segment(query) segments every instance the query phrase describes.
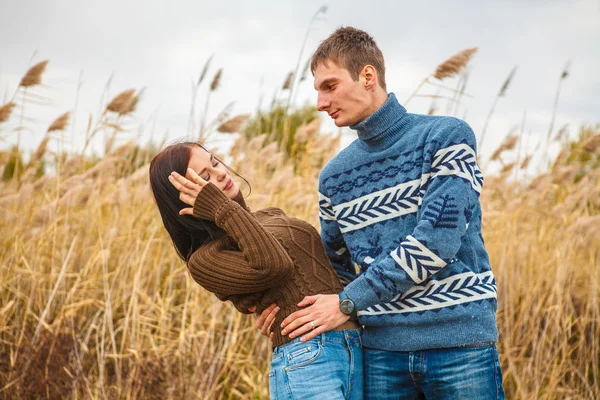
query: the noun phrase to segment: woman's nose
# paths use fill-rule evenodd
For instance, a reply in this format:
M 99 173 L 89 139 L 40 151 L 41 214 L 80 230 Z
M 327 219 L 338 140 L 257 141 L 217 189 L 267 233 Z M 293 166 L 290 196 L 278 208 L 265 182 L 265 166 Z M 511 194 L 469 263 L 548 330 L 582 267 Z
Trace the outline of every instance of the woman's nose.
M 222 170 L 218 170 L 217 175 L 217 177 L 218 181 L 222 181 L 226 176 L 226 171 Z

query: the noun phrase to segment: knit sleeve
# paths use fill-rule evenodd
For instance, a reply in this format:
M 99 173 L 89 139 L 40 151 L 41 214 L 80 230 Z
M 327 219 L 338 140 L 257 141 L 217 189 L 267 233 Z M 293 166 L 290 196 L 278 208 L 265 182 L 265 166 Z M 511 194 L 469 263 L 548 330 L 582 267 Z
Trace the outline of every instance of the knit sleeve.
M 319 217 L 321 229 L 321 238 L 327 254 L 335 271 L 343 285 L 345 286 L 351 282 L 356 278 L 356 271 L 346 244 L 337 222 L 335 216 L 330 199 L 325 194 L 325 190 L 319 178 Z
M 194 205 L 194 216 L 213 220 L 216 225 L 225 231 L 228 236 L 211 242 L 202 246 L 193 253 L 188 262 L 188 268 L 194 280 L 206 289 L 220 296 L 240 295 L 262 291 L 278 284 L 290 275 L 293 269 L 293 262 L 277 239 L 271 234 L 248 212 L 237 203 L 229 199 L 215 186 L 209 183 L 199 194 Z
M 420 284 L 449 264 L 455 262 L 455 257 L 461 246 L 474 210 L 478 203 L 483 181 L 483 177 L 477 163 L 475 137 L 470 127 L 463 121 L 449 118 L 429 139 L 426 147 L 424 168 L 421 179 L 421 199 L 416 226 L 411 234 L 399 239 L 399 245 L 389 254 L 370 265 L 369 269 L 353 282 L 346 287 L 345 291 L 349 298 L 353 300 L 360 311 L 376 304 L 389 301 L 396 296 L 405 292 L 416 284 Z

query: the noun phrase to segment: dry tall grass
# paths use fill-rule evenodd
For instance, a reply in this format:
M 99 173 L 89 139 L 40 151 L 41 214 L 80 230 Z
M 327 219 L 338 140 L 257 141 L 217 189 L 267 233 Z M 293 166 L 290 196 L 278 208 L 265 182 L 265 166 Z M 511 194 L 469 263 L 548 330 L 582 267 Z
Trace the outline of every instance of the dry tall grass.
M 177 257 L 162 225 L 147 184 L 147 158 L 140 159 L 138 147 L 124 144 L 99 161 L 78 155 L 61 162 L 57 176 L 25 175 L 0 184 L 0 398 L 234 398 L 251 399 L 268 398 L 269 343 L 255 331 L 252 319 L 242 316 L 195 284 Z M 482 199 L 484 208 L 484 235 L 499 286 L 499 345 L 508 399 L 600 398 L 600 176 L 600 129 L 583 130 L 579 140 L 567 145 L 551 169 L 524 186 L 508 179 L 517 163 L 505 165 L 501 175 L 487 177 Z M 251 139 L 240 138 L 229 154 L 232 164 L 253 185 L 248 204 L 255 209 L 273 205 L 318 226 L 316 175 L 337 146 L 339 138 L 319 134 L 316 122 L 298 128 L 298 142 L 304 147 L 293 164 L 265 134 Z M 133 92 L 125 92 L 128 98 L 116 112 L 133 110 L 135 104 Z M 515 146 L 505 146 L 499 153 L 513 151 Z

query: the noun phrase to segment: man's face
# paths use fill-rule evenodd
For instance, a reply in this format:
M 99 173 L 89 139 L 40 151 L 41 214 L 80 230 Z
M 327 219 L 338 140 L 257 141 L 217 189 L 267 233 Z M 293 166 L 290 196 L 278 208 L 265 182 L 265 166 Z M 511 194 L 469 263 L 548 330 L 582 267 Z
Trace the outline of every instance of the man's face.
M 365 87 L 365 79 L 361 73 L 357 81 L 353 80 L 348 70 L 329 60 L 329 61 L 318 64 L 314 74 L 314 86 L 318 93 L 317 109 L 328 113 L 337 127 L 350 126 L 356 124 L 367 118 L 373 112 L 372 107 L 372 99 Z

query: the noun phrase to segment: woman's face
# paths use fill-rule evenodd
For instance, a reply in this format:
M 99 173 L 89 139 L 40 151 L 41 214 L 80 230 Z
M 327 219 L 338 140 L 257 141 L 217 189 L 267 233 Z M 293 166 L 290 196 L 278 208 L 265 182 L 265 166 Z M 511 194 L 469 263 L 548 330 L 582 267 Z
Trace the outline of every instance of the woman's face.
M 218 188 L 223 191 L 228 198 L 233 199 L 239 194 L 239 188 L 232 178 L 229 170 L 210 153 L 198 146 L 192 148 L 190 159 L 188 163 L 188 167 L 195 171 L 200 177 L 208 182 L 212 183 Z M 185 176 L 189 179 L 192 177 Z

